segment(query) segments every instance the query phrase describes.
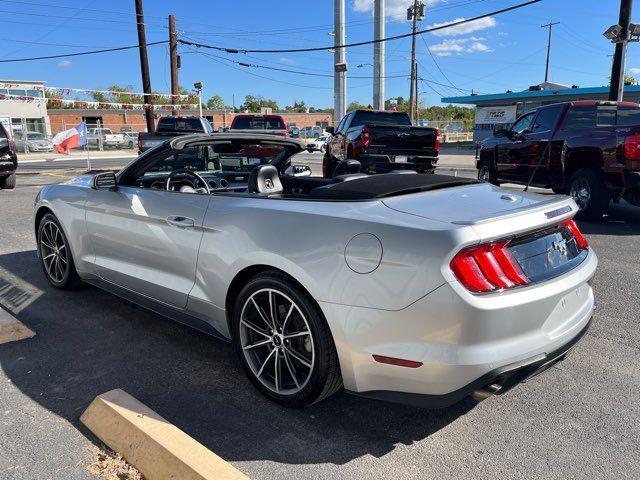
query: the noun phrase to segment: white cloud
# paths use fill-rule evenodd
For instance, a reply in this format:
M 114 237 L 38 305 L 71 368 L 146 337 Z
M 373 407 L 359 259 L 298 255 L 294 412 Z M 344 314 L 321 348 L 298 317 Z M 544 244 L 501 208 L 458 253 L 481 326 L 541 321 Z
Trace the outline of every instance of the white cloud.
M 629 69 L 628 72 L 632 74 L 640 74 L 640 68 L 634 67 Z
M 57 63 L 57 65 L 58 67 L 67 68 L 72 66 L 74 64 L 70 61 L 64 60 Z
M 284 64 L 291 65 L 296 63 L 294 59 L 286 57 L 283 57 L 278 60 L 279 62 Z
M 484 42 L 485 38 L 472 36 L 472 37 L 453 39 L 445 39 L 440 43 L 428 46 L 431 52 L 441 57 L 450 56 L 454 54 L 481 52 L 489 52 L 494 51 Z
M 492 17 L 486 17 L 481 19 L 431 32 L 434 36 L 450 36 L 463 35 L 497 26 L 497 21 Z M 464 20 L 464 18 L 455 18 L 453 21 L 433 24 L 426 27 L 427 28 L 435 28 Z
M 385 12 L 386 16 L 389 20 L 402 21 L 406 21 L 406 14 L 407 8 L 414 4 L 413 0 L 387 0 L 385 4 Z M 373 13 L 374 4 L 374 0 L 354 0 L 353 5 L 354 12 L 368 12 Z M 427 11 L 428 13 L 428 7 L 441 2 L 446 2 L 446 0 L 426 0 Z

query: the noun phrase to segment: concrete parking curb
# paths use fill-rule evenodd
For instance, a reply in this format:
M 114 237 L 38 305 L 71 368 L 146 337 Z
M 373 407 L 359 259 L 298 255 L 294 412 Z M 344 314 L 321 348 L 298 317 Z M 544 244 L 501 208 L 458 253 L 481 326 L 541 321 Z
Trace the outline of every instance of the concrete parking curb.
M 14 317 L 3 309 L 0 307 L 0 344 L 3 344 L 21 340 L 34 337 L 36 333 L 27 327 Z
M 110 448 L 121 455 L 148 480 L 169 479 L 192 480 L 249 480 L 247 476 L 130 395 L 119 388 L 97 396 L 80 418 L 81 422 Z

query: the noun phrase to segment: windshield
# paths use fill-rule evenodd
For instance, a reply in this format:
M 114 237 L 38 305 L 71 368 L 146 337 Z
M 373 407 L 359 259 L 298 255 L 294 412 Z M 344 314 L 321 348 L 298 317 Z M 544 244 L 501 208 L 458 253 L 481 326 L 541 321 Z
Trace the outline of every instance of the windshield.
M 285 129 L 282 119 L 278 117 L 261 117 L 257 116 L 255 117 L 236 117 L 232 124 L 232 129 L 254 129 L 258 130 L 275 129 Z
M 387 112 L 365 111 L 357 111 L 354 116 L 352 121 L 349 127 L 361 126 L 370 123 L 385 123 L 389 124 L 410 126 L 411 122 L 408 115 L 402 112 Z
M 38 132 L 28 132 L 27 137 L 28 135 L 28 139 L 33 140 L 44 140 L 45 138 L 43 134 Z

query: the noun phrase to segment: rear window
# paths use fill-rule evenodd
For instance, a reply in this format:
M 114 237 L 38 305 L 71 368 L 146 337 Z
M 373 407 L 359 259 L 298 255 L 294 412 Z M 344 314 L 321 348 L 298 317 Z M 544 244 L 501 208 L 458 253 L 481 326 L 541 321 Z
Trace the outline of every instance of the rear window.
M 8 138 L 4 125 L 0 124 L 0 138 Z
M 629 106 L 591 105 L 578 105 L 571 108 L 568 113 L 563 124 L 562 130 L 571 130 L 590 129 L 600 127 L 640 125 L 640 108 Z
M 349 127 L 360 126 L 370 123 L 384 123 L 396 125 L 405 125 L 410 126 L 411 122 L 408 115 L 404 113 L 365 111 L 356 111 Z
M 285 125 L 281 118 L 277 117 L 261 117 L 257 116 L 255 117 L 236 117 L 232 123 L 232 129 L 241 129 L 270 130 L 285 129 Z
M 194 117 L 178 118 L 170 118 L 166 117 L 159 120 L 157 130 L 158 132 L 173 131 L 196 132 L 205 132 L 209 133 L 211 130 L 206 127 L 208 120 Z M 205 125 L 203 130 L 203 121 Z
M 533 128 L 533 132 L 540 132 L 552 130 L 555 128 L 557 122 L 558 116 L 561 110 L 561 106 L 556 106 L 540 110 L 535 120 Z

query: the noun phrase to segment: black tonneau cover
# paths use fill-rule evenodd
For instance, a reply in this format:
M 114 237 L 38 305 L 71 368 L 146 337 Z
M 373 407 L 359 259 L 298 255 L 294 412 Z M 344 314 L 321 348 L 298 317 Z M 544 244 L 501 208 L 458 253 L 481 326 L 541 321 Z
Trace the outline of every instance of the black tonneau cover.
M 416 193 L 464 185 L 479 183 L 477 180 L 438 174 L 406 174 L 390 173 L 369 176 L 341 182 L 314 189 L 309 194 L 308 198 L 332 200 L 362 200 L 384 198 L 402 194 Z

